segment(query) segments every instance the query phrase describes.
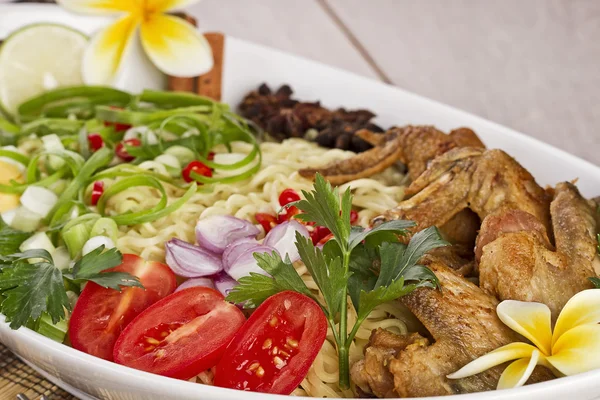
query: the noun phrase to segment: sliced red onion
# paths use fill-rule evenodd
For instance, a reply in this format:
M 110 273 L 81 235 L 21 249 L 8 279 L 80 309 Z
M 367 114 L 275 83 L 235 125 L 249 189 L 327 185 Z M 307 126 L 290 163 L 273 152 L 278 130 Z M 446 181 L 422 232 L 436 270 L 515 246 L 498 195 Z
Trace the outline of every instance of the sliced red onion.
M 270 246 L 276 249 L 285 261 L 286 254 L 290 259 L 292 263 L 300 259 L 300 258 L 296 245 L 296 232 L 298 232 L 305 237 L 309 237 L 310 236 L 308 231 L 304 225 L 294 220 L 290 220 L 276 226 L 267 234 L 263 243 L 265 245 Z
M 259 229 L 249 221 L 230 216 L 222 215 L 217 216 L 211 216 L 205 219 L 198 221 L 195 230 L 198 244 L 208 250 L 217 254 L 222 254 L 227 246 L 227 245 L 240 238 L 255 237 L 260 233 Z
M 271 253 L 275 250 L 273 247 L 262 245 L 257 245 L 252 248 L 246 250 L 237 258 L 233 264 L 229 265 L 224 265 L 226 271 L 231 277 L 237 281 L 244 276 L 249 276 L 251 271 L 252 272 L 268 276 L 268 273 L 258 266 L 257 262 L 253 255 L 256 253 Z
M 214 283 L 215 287 L 222 295 L 226 297 L 233 288 L 238 285 L 238 282 L 225 273 L 221 273 L 215 277 Z
M 223 266 L 220 257 L 202 248 L 178 239 L 174 238 L 165 243 L 166 257 L 166 262 L 176 275 L 189 278 L 201 277 L 213 275 L 223 270 Z
M 232 265 L 242 253 L 250 249 L 255 247 L 260 244 L 256 239 L 252 238 L 241 238 L 229 244 L 225 249 L 222 256 L 222 261 L 224 265 Z
M 204 278 L 195 278 L 189 279 L 184 282 L 180 285 L 179 285 L 175 291 L 176 292 L 189 288 L 194 287 L 207 287 L 212 289 L 216 289 L 215 284 L 212 279 L 202 277 Z

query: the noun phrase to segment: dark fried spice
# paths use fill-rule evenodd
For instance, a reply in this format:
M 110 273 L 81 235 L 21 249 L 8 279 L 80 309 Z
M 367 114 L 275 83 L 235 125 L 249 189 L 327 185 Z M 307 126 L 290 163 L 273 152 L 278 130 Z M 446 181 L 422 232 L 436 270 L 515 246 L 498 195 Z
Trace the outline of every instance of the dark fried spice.
M 274 92 L 264 83 L 258 89 L 247 94 L 239 107 L 240 114 L 253 121 L 270 134 L 275 140 L 282 140 L 292 137 L 301 137 L 314 141 L 324 147 L 336 148 L 361 152 L 371 149 L 372 145 L 356 135 L 357 130 L 367 129 L 373 132 L 384 132 L 381 128 L 370 121 L 376 116 L 369 110 L 348 110 L 341 108 L 333 111 L 321 106 L 319 102 L 301 102 L 292 98 L 293 91 L 289 85 L 284 85 Z

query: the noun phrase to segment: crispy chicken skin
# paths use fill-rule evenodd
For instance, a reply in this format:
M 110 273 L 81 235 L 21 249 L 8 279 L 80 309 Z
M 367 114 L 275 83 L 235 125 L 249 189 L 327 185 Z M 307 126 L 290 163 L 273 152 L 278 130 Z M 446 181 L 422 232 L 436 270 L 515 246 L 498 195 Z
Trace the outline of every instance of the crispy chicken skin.
M 549 197 L 546 191 L 539 186 L 529 172 L 511 157 L 501 150 L 485 150 L 478 148 L 467 147 L 453 149 L 436 158 L 425 172 L 418 177 L 406 190 L 407 195 L 413 196 L 403 201 L 394 209 L 387 211 L 379 220 L 408 219 L 417 222 L 417 231 L 433 225 L 443 226 L 460 212 L 468 208 L 477 214 L 482 220 L 490 214 L 502 209 L 519 209 L 533 215 L 550 232 Z
M 478 241 L 478 249 L 482 253 L 479 267 L 481 288 L 500 299 L 514 299 L 524 301 L 542 302 L 550 307 L 554 320 L 562 308 L 573 295 L 592 286 L 588 278 L 595 275 L 593 264 L 596 254 L 596 234 L 597 228 L 594 204 L 584 199 L 574 185 L 565 182 L 558 184 L 554 191 L 554 198 L 550 207 L 556 250 L 552 247 L 540 226 L 531 221 L 531 216 L 525 216 L 528 222 L 518 224 L 515 210 L 503 211 L 484 219 Z M 488 231 L 498 237 L 482 245 L 480 241 L 488 235 Z M 505 229 L 504 224 L 508 224 L 510 229 Z
M 484 148 L 483 144 L 472 130 L 465 128 L 460 128 L 453 131 L 448 135 L 431 126 L 407 126 L 391 128 L 383 135 L 373 133 L 367 130 L 358 131 L 356 135 L 376 147 L 349 159 L 335 162 L 320 168 L 300 169 L 300 175 L 309 178 L 313 178 L 317 172 L 321 174 L 334 185 L 340 185 L 351 180 L 367 177 L 384 170 L 399 160 L 408 167 L 410 179 L 415 179 L 427 169 L 427 165 L 435 158 L 453 148 L 465 146 Z
M 457 380 L 450 380 L 445 377 L 475 359 L 499 347 L 522 338 L 503 324 L 496 315 L 497 300 L 469 281 L 455 273 L 443 263 L 434 258 L 429 265 L 439 279 L 442 287 L 441 291 L 425 288 L 418 289 L 401 300 L 422 323 L 433 337 L 434 343 L 430 345 L 428 340 L 414 334 L 396 341 L 398 345 L 394 348 L 394 341 L 389 338 L 390 333 L 386 332 L 384 339 L 378 339 L 383 333 L 379 331 L 373 333 L 363 361 L 355 364 L 352 369 L 352 379 L 363 391 L 381 397 L 418 397 L 467 393 L 495 389 L 503 368 L 500 366 L 468 378 Z M 537 369 L 529 382 L 551 379 L 551 374 L 542 368 Z M 393 390 L 390 379 L 393 375 Z

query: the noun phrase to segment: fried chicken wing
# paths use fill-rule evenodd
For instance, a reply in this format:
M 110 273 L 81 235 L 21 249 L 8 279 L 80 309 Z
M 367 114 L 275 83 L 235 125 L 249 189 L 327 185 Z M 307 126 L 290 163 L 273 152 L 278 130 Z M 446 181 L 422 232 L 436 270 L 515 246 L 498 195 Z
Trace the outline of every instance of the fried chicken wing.
M 337 161 L 319 168 L 302 169 L 298 172 L 304 177 L 311 178 L 318 172 L 335 185 L 339 185 L 355 179 L 367 177 L 384 170 L 396 162 L 399 161 L 407 165 L 410 179 L 414 179 L 427 169 L 427 165 L 438 156 L 454 148 L 469 145 L 467 146 L 484 148 L 483 144 L 472 130 L 465 128 L 460 128 L 453 131 L 448 135 L 431 126 L 407 126 L 393 128 L 387 131 L 385 135 L 375 134 L 366 130 L 357 131 L 357 136 L 376 147 L 347 160 Z
M 377 340 L 381 332 L 374 333 L 365 352 L 365 359 L 352 367 L 352 379 L 360 385 L 362 390 L 380 397 L 418 397 L 477 392 L 495 388 L 503 368 L 497 367 L 468 378 L 457 380 L 450 380 L 445 377 L 475 359 L 499 347 L 522 338 L 503 324 L 496 315 L 497 300 L 466 279 L 456 274 L 443 263 L 434 258 L 429 266 L 440 280 L 441 290 L 422 288 L 401 299 L 411 312 L 421 321 L 433 338 L 433 344 L 424 338 L 412 336 L 397 341 L 399 346 L 394 347 L 394 342 L 388 338 Z M 551 379 L 551 374 L 543 368 L 538 368 L 529 382 Z M 393 390 L 390 379 L 393 375 Z
M 379 220 L 407 219 L 417 222 L 417 231 L 433 225 L 440 226 L 444 225 L 460 212 L 468 208 L 477 214 L 481 220 L 500 209 L 519 209 L 532 215 L 550 231 L 549 196 L 535 181 L 531 174 L 510 156 L 501 150 L 485 150 L 478 148 L 465 147 L 453 149 L 436 158 L 425 172 L 418 177 L 407 189 L 406 193 L 413 196 L 402 202 L 394 209 L 387 211 Z
M 554 250 L 541 226 L 535 224 L 531 217 L 523 216 L 521 211 L 505 210 L 490 216 L 483 222 L 477 248 L 481 255 L 479 266 L 481 287 L 487 292 L 501 299 L 512 299 L 545 303 L 552 310 L 553 319 L 557 317 L 561 309 L 572 296 L 581 291 L 593 287 L 587 278 L 595 275 L 593 264 L 596 254 L 596 214 L 593 204 L 582 197 L 575 186 L 569 183 L 561 183 L 554 189 L 554 198 L 550 206 L 551 217 L 556 246 Z M 493 240 L 486 239 L 489 235 L 496 236 Z M 526 223 L 518 222 L 520 217 Z

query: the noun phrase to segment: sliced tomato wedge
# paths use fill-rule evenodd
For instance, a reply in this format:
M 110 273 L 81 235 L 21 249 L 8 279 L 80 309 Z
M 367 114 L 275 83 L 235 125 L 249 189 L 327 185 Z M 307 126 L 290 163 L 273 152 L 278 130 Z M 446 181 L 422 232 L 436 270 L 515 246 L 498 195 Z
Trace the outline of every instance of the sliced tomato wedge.
M 286 290 L 269 298 L 256 310 L 231 342 L 216 368 L 214 384 L 217 386 L 242 390 L 276 394 L 289 394 L 301 383 L 321 348 L 326 337 L 327 327 L 327 320 L 319 305 L 307 296 Z
M 220 293 L 212 289 L 204 287 L 192 287 L 173 294 L 151 306 L 126 327 L 115 345 L 114 358 L 115 362 L 134 368 L 165 376 L 187 380 L 216 365 L 231 340 L 245 321 L 244 315 L 235 305 L 228 303 Z
M 120 292 L 116 290 L 102 287 L 92 282 L 87 283 L 75 306 L 69 322 L 69 335 L 72 346 L 81 351 L 108 360 L 112 360 L 115 342 L 125 327 L 140 313 L 154 303 L 172 293 L 175 289 L 177 284 L 175 275 L 167 265 L 157 262 L 148 262 L 140 257 L 130 254 L 124 254 L 122 264 L 109 271 L 115 271 L 126 272 L 139 278 L 144 288 L 130 287 L 125 288 Z

